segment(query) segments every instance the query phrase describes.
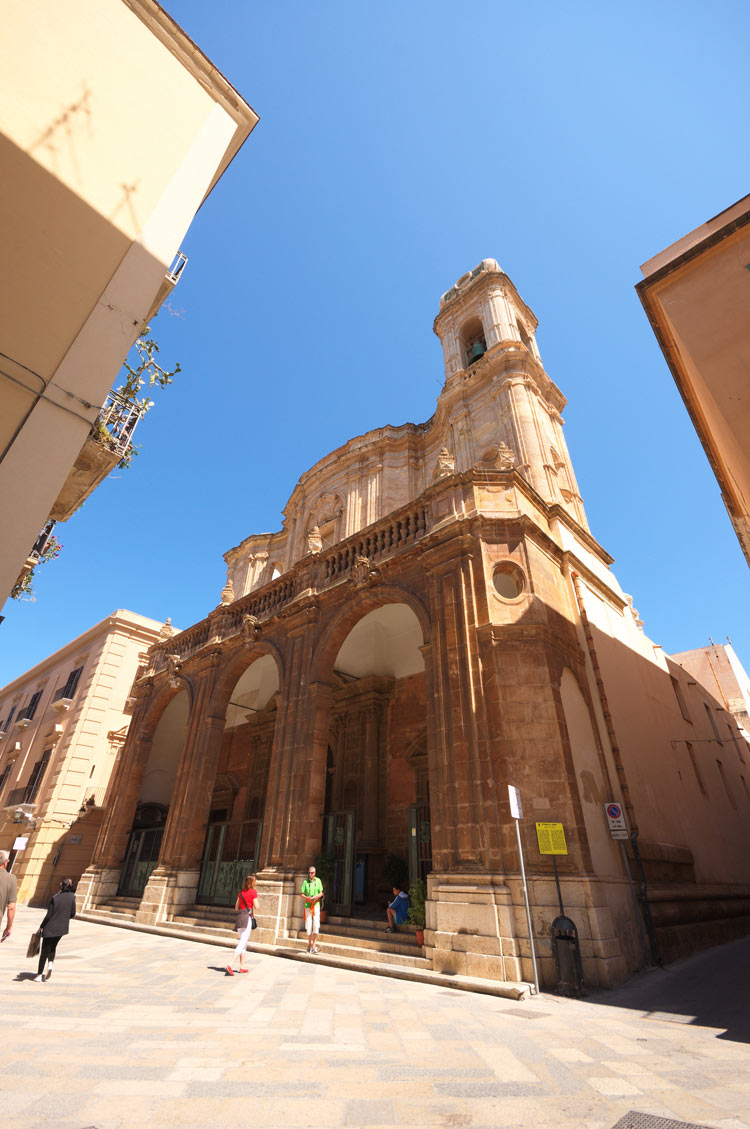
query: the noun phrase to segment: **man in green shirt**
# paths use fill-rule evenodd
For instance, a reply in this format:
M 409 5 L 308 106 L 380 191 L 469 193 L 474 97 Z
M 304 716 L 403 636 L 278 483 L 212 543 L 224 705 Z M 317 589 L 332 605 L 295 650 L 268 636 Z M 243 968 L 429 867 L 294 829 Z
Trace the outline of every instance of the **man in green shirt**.
M 323 895 L 323 888 L 321 880 L 316 877 L 316 868 L 312 865 L 308 871 L 308 878 L 302 881 L 301 896 L 303 900 L 305 928 L 308 936 L 308 954 L 318 954 L 318 949 L 316 943 L 320 926 L 320 905 Z

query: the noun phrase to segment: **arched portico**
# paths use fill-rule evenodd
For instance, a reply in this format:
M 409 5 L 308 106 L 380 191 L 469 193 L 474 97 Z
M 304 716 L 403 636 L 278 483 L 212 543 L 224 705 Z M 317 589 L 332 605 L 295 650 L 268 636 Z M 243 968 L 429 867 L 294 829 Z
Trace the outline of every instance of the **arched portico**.
M 118 886 L 118 893 L 140 898 L 153 871 L 157 864 L 179 762 L 183 749 L 190 707 L 189 694 L 183 689 L 176 692 L 162 709 L 154 727 L 147 758 L 143 767 L 135 810 Z
M 197 901 L 204 904 L 233 905 L 244 875 L 258 870 L 270 765 L 276 729 L 280 681 L 278 663 L 273 654 L 267 652 L 254 657 L 232 684 L 238 666 L 234 663 L 218 688 L 216 709 L 223 708 L 225 716 L 223 733 L 208 815 L 197 890 Z
M 386 862 L 398 858 L 412 879 L 419 876 L 419 861 L 411 858 L 410 837 L 417 820 L 418 785 L 414 767 L 406 754 L 417 744 L 426 752 L 427 738 L 424 616 L 416 613 L 413 599 L 397 589 L 378 593 L 346 610 L 321 638 L 316 667 L 331 688 L 325 740 L 316 747 L 312 773 L 324 773 L 323 803 L 319 823 L 321 848 L 334 859 L 334 876 L 328 901 L 331 908 L 342 915 L 379 913 L 390 890 Z M 426 754 L 419 782 L 422 794 L 422 829 L 429 831 L 429 794 Z M 429 859 L 429 844 L 423 858 Z

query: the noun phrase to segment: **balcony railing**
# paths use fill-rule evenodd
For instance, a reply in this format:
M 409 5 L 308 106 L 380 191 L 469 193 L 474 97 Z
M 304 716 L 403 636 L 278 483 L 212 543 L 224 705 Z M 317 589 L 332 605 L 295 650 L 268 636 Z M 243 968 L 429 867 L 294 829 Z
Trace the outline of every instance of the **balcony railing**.
M 131 444 L 135 427 L 145 412 L 141 406 L 135 405 L 115 392 L 110 393 L 92 429 L 92 437 L 108 449 L 121 456 L 125 455 Z
M 361 531 L 323 553 L 305 556 L 285 575 L 253 591 L 164 643 L 156 644 L 151 650 L 150 673 L 157 674 L 166 667 L 168 654 L 178 655 L 183 662 L 210 642 L 234 636 L 242 630 L 244 616 L 249 615 L 261 620 L 269 619 L 304 592 L 323 591 L 350 578 L 355 580 L 363 558 L 375 565 L 409 549 L 427 533 L 430 524 L 429 511 L 424 505 L 413 504 L 392 514 L 385 520 Z

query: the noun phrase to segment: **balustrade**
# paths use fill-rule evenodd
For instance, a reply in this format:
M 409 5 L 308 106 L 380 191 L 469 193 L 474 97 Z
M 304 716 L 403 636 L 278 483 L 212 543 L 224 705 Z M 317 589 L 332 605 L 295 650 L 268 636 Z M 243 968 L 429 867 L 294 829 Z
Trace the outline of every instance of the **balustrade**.
M 358 557 L 374 561 L 381 560 L 404 548 L 409 547 L 427 531 L 427 511 L 423 506 L 400 511 L 390 517 L 389 521 L 376 528 L 365 531 L 348 540 L 326 555 L 323 564 L 323 586 L 344 578 L 352 571 Z
M 292 572 L 239 599 L 224 609 L 220 608 L 200 623 L 173 637 L 167 642 L 156 644 L 152 650 L 151 673 L 158 673 L 166 667 L 168 655 L 178 655 L 183 662 L 205 646 L 213 637 L 228 638 L 241 632 L 244 615 L 254 616 L 259 620 L 268 619 L 293 600 L 298 591 L 308 586 L 300 583 L 300 573 L 310 567 L 310 557 L 305 557 Z M 380 525 L 363 531 L 341 543 L 334 549 L 316 559 L 310 586 L 320 590 L 347 578 L 355 568 L 358 558 L 366 558 L 372 562 L 381 561 L 411 546 L 427 532 L 427 509 L 423 506 L 413 506 L 396 512 Z

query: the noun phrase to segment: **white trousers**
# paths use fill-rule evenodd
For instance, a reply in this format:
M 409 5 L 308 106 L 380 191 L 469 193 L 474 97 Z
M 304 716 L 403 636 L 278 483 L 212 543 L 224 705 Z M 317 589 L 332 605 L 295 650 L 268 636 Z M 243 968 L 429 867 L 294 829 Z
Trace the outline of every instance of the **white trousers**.
M 249 918 L 247 926 L 240 936 L 238 943 L 233 955 L 235 957 L 239 956 L 245 951 L 252 928 L 252 923 L 253 919 L 251 914 Z

